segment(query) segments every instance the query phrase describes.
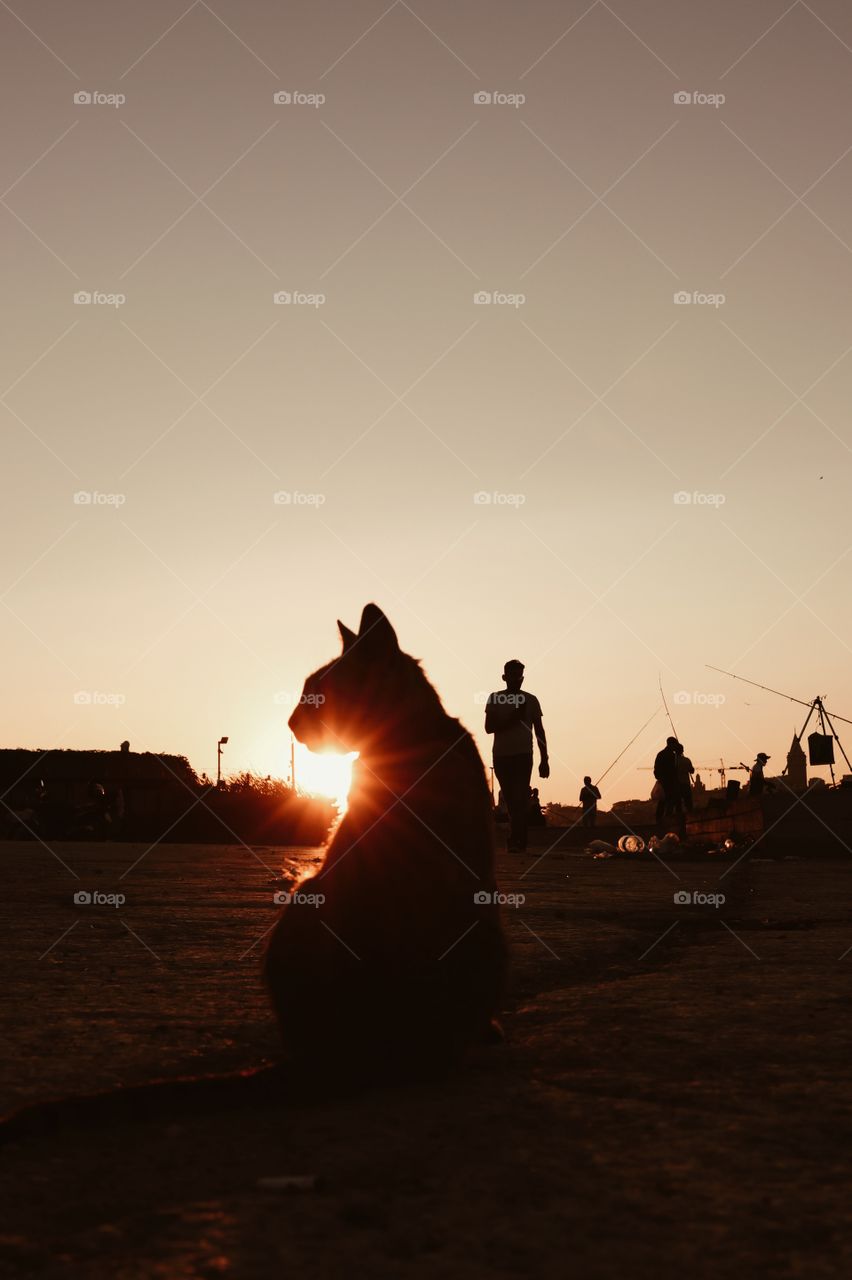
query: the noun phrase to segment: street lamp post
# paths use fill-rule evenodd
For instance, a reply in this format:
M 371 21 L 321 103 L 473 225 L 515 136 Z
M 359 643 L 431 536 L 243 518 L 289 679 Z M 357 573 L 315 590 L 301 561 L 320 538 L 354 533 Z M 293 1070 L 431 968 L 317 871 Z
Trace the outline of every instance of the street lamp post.
M 228 736 L 224 736 L 219 739 L 217 746 L 217 790 L 221 785 L 221 765 L 222 747 L 229 742 Z

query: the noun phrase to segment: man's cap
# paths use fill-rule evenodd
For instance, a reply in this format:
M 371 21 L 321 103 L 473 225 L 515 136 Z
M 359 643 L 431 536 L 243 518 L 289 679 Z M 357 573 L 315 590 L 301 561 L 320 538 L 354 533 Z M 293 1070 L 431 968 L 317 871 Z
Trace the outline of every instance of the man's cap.
M 763 752 L 758 752 L 756 759 L 766 761 L 771 757 Z

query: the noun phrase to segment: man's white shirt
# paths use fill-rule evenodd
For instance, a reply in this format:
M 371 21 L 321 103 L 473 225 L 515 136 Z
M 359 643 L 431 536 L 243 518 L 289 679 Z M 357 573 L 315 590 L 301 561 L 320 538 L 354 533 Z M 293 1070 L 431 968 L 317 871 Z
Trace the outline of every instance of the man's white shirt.
M 506 729 L 496 729 L 493 736 L 493 756 L 499 756 L 526 754 L 531 754 L 533 750 L 533 722 L 542 715 L 540 703 L 535 695 L 525 691 L 511 693 L 504 689 L 490 693 L 487 702 L 497 708 L 521 706 L 522 717 Z

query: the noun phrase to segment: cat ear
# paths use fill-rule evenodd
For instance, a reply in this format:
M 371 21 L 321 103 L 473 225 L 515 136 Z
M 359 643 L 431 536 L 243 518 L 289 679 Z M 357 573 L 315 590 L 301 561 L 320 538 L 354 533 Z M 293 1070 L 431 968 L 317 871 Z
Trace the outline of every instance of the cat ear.
M 362 613 L 358 637 L 360 643 L 367 651 L 375 656 L 387 659 L 399 653 L 399 645 L 395 631 L 384 613 L 376 604 L 370 603 L 365 606 Z
M 337 623 L 340 634 L 344 651 L 352 645 L 356 641 L 357 637 L 355 633 L 339 620 Z

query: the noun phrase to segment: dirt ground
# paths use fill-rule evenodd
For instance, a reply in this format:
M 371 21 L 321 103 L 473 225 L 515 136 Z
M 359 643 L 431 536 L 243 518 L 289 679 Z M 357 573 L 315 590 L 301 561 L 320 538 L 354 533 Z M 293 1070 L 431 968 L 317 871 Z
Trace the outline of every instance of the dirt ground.
M 491 1277 L 824 1277 L 852 1274 L 852 908 L 852 865 L 798 861 L 659 865 L 554 852 L 537 861 L 502 855 L 501 887 L 526 899 L 504 912 L 513 951 L 513 980 L 505 1017 L 506 1045 L 482 1049 L 450 1080 L 332 1100 L 308 1092 L 260 1110 L 60 1133 L 21 1141 L 0 1152 L 0 1271 L 4 1274 L 140 1280 L 192 1277 Z M 261 939 L 274 920 L 273 890 L 311 851 L 161 845 L 130 869 L 143 847 L 55 845 L 62 864 L 39 844 L 4 844 L 2 1058 L 0 1070 L 2 1109 L 55 1095 L 272 1062 L 278 1045 L 258 974 Z M 259 1191 L 258 1177 L 319 1174 L 320 1189 L 299 1194 Z M 674 893 L 725 894 L 725 903 L 675 904 Z M 74 904 L 79 892 L 125 895 L 125 903 Z

